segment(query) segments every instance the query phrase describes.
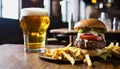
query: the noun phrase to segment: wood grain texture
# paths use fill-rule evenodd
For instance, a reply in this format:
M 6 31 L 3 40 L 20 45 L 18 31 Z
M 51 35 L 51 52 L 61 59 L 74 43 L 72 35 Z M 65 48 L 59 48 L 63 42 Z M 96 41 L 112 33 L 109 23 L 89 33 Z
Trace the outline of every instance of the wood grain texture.
M 74 65 L 72 65 L 68 63 L 55 63 L 40 59 L 38 56 L 39 56 L 39 53 L 25 53 L 23 50 L 24 46 L 21 44 L 3 44 L 5 45 L 0 45 L 0 69 L 120 69 L 120 63 L 119 59 L 110 59 L 110 60 L 105 62 L 103 61 L 94 61 L 93 63 L 93 67 L 91 67 L 91 68 L 84 64 L 82 62 Z M 54 45 L 47 45 L 47 47 L 51 48 L 60 47 L 62 46 Z

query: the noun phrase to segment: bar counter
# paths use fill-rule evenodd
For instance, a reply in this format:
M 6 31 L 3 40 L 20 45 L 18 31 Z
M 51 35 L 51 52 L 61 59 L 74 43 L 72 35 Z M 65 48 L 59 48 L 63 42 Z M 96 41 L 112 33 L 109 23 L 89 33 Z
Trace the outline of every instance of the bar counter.
M 76 65 L 72 65 L 69 63 L 64 63 L 54 62 L 46 60 L 44 60 L 39 57 L 39 53 L 25 53 L 24 50 L 24 45 L 22 44 L 2 44 L 4 45 L 0 45 L 0 69 L 120 69 L 120 63 L 119 58 L 112 58 L 106 61 L 100 61 L 96 60 L 92 61 L 93 65 L 92 67 L 89 67 L 85 64 L 82 62 L 74 64 Z M 53 48 L 60 47 L 64 47 L 64 45 L 46 45 L 47 48 Z
M 105 38 L 107 42 L 106 44 L 108 45 L 110 42 L 119 42 L 120 44 L 120 30 L 116 31 L 107 31 L 105 34 Z M 50 33 L 55 34 L 59 34 L 70 35 L 74 36 L 75 35 L 76 36 L 77 35 L 77 31 L 73 30 L 69 30 L 66 28 L 59 28 L 57 29 L 52 29 L 51 28 Z M 68 39 L 73 41 L 75 40 L 73 39 Z

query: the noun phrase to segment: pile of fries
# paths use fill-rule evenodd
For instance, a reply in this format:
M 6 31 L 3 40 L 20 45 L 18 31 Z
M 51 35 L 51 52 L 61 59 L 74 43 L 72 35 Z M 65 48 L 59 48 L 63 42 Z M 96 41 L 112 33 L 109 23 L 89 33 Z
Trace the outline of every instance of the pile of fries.
M 46 47 L 46 53 L 45 51 L 44 56 L 50 57 L 58 60 L 63 60 L 64 59 L 69 60 L 72 65 L 76 64 L 75 63 L 75 61 L 76 59 L 81 61 L 81 60 L 86 64 L 89 66 L 92 66 L 92 64 L 89 54 L 83 50 L 83 49 L 72 46 L 71 47 L 72 43 L 70 43 L 70 44 L 63 48 L 48 49 Z M 114 46 L 114 43 L 112 42 L 108 45 L 110 46 L 106 46 L 103 50 L 106 50 L 102 53 L 109 52 L 110 54 L 114 54 L 120 56 L 120 47 L 118 41 Z
M 117 41 L 115 45 L 114 42 L 111 42 L 108 46 L 103 49 L 107 50 L 105 51 L 108 52 L 113 55 L 120 56 L 120 47 L 118 42 Z
M 90 62 L 88 63 L 89 66 L 92 66 L 92 64 L 90 59 L 89 54 L 86 54 L 87 53 L 82 50 L 82 49 L 73 46 L 72 48 L 71 43 L 65 47 L 63 48 L 48 49 L 46 48 L 46 52 L 45 53 L 44 56 L 48 56 L 48 57 L 51 57 L 55 59 L 58 59 L 58 60 L 63 60 L 63 59 L 69 60 L 70 62 L 73 65 L 75 64 L 75 60 L 85 60 L 84 62 L 87 63 L 87 61 Z M 86 60 L 88 60 L 86 61 Z

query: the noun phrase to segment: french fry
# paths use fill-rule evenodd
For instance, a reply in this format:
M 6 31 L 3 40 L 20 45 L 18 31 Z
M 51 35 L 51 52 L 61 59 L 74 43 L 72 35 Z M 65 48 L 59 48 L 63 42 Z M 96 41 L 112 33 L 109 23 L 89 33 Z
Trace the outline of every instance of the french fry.
M 116 55 L 120 55 L 120 47 L 118 42 L 116 42 L 116 43 L 113 49 L 112 48 L 112 53 Z
M 87 64 L 87 60 L 86 58 L 82 61 L 86 64 Z
M 105 49 L 110 50 L 112 50 L 114 47 L 114 43 L 112 42 L 106 47 L 105 48 Z
M 77 49 L 76 53 L 75 51 L 75 55 L 77 58 L 80 54 L 81 56 L 81 50 L 79 49 Z
M 115 46 L 119 46 L 119 44 L 120 43 L 116 42 Z
M 68 48 L 71 47 L 72 43 L 70 43 L 65 47 L 63 49 L 64 51 L 68 51 Z
M 73 53 L 75 53 L 77 50 L 77 48 L 72 47 L 68 47 L 68 50 Z
M 72 43 L 71 42 L 65 47 L 71 47 Z
M 112 51 L 112 53 L 116 55 L 120 55 L 120 51 L 118 51 L 114 48 Z
M 81 52 L 81 49 L 77 49 L 79 50 L 75 53 L 76 58 L 82 60 L 84 59 L 84 55 L 81 54 L 82 50 Z
M 85 56 L 87 63 L 88 66 L 92 66 L 92 64 L 89 54 L 86 54 Z
M 73 64 L 74 66 L 75 60 L 74 58 L 70 56 L 70 54 L 65 53 L 67 52 L 62 51 L 64 57 L 71 62 L 72 66 Z

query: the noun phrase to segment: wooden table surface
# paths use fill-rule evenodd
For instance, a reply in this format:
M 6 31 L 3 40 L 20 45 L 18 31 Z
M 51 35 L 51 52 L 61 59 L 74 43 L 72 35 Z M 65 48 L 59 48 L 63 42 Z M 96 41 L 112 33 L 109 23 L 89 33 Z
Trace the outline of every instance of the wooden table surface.
M 4 45 L 0 45 L 0 69 L 120 69 L 120 62 L 118 58 L 116 59 L 111 59 L 105 62 L 103 61 L 93 61 L 93 67 L 89 67 L 85 64 L 81 62 L 74 65 L 72 65 L 68 63 L 56 63 L 45 60 L 42 59 L 38 57 L 39 55 L 39 53 L 25 53 L 23 50 L 24 46 L 21 44 L 2 44 Z M 52 48 L 57 47 L 62 47 L 59 45 L 46 45 L 46 47 Z

